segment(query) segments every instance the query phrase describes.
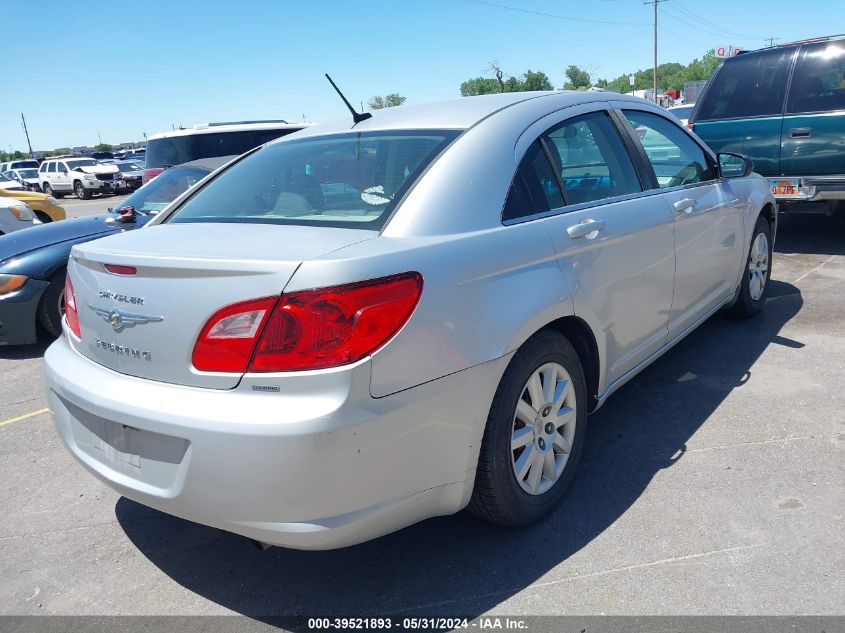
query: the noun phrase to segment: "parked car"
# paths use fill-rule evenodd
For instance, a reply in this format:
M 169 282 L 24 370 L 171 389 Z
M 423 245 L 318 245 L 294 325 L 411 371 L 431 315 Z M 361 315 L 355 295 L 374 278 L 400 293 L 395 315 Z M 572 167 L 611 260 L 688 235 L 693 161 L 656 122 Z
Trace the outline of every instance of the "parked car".
M 837 37 L 792 43 L 740 54 L 725 61 L 708 84 L 691 118 L 695 132 L 716 151 L 737 152 L 748 155 L 754 162 L 755 170 L 768 178 L 769 186 L 784 210 L 832 212 L 845 198 L 845 146 L 842 141 L 845 130 L 845 38 Z
M 35 216 L 34 212 L 27 204 L 14 198 L 0 197 L 0 236 L 27 228 L 32 227 L 40 222 Z
M 61 320 L 64 307 L 65 273 L 69 254 L 73 246 L 109 235 L 142 227 L 176 198 L 232 157 L 225 157 L 194 162 L 170 170 L 154 183 L 124 200 L 120 209 L 111 209 L 107 215 L 72 219 L 59 225 L 45 226 L 0 237 L 0 345 L 18 345 L 36 342 L 39 324 L 48 335 L 57 336 L 61 334 Z
M 0 190 L 5 190 L 18 192 L 19 191 L 26 191 L 25 186 L 10 176 L 6 176 L 2 173 L 0 173 Z
M 38 170 L 35 168 L 16 168 L 0 174 L 8 179 L 14 180 L 21 184 L 25 190 L 34 191 L 40 191 L 40 186 L 38 174 Z
M 259 121 L 225 122 L 197 124 L 190 128 L 164 132 L 148 137 L 145 152 L 145 170 L 142 182 L 147 182 L 167 167 L 181 164 L 188 161 L 226 155 L 238 155 L 274 139 L 304 129 L 308 124 L 292 124 L 280 119 Z
M 497 94 L 379 111 L 368 118 L 315 126 L 247 153 L 182 197 L 144 229 L 73 247 L 68 266 L 65 334 L 47 350 L 44 363 L 49 405 L 63 443 L 83 465 L 124 496 L 159 510 L 271 544 L 317 549 L 354 544 L 466 506 L 483 518 L 510 525 L 529 524 L 555 507 L 572 478 L 583 446 L 587 413 L 716 311 L 729 306 L 747 316 L 762 308 L 770 272 L 777 208 L 766 183 L 743 156 L 713 153 L 661 108 L 644 100 L 602 91 Z M 646 128 L 653 143 L 641 144 L 636 128 Z
M 53 196 L 33 191 L 12 191 L 0 189 L 0 198 L 13 198 L 26 203 L 33 211 L 38 219 L 43 223 L 48 223 L 54 221 L 64 220 L 66 216 L 65 210 Z
M 42 191 L 59 198 L 68 193 L 73 193 L 80 199 L 89 200 L 94 193 L 113 193 L 115 189 L 115 175 L 119 172 L 114 165 L 103 165 L 97 159 L 89 158 L 58 157 L 45 160 L 39 168 Z
M 114 164 L 119 171 L 116 176 L 119 189 L 118 192 L 131 192 L 141 187 L 144 167 L 133 162 L 129 161 L 116 161 Z
M 0 173 L 16 169 L 33 168 L 37 169 L 39 164 L 37 159 L 15 159 L 17 160 L 8 161 L 0 163 Z
M 684 104 L 667 108 L 667 111 L 674 116 L 679 119 L 684 126 L 688 126 L 689 122 L 689 118 L 696 104 Z

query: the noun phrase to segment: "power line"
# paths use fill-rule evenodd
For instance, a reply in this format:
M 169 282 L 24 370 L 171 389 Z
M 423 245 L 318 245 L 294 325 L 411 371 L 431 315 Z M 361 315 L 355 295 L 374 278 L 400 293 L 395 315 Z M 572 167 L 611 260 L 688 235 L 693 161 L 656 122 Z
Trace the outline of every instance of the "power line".
M 707 34 L 718 37 L 726 37 L 730 38 L 739 37 L 731 34 L 725 31 L 718 31 L 707 26 L 697 23 L 691 19 L 682 15 L 676 15 L 663 9 L 660 10 L 662 14 L 678 22 Z M 743 36 L 739 39 L 762 39 L 760 38 L 747 38 Z M 673 6 L 673 9 L 678 8 Z
M 629 26 L 650 26 L 646 23 L 623 22 L 600 20 L 567 16 L 520 8 L 484 1 L 486 0 L 467 0 L 470 2 L 506 10 L 540 16 L 572 21 L 601 24 Z M 660 2 L 667 0 L 657 0 Z
M 700 23 L 703 23 L 725 34 L 745 39 L 754 40 L 763 40 L 764 38 L 738 33 L 730 30 L 721 25 L 714 22 L 694 12 L 690 9 L 680 3 L 672 5 L 673 9 L 682 13 Z

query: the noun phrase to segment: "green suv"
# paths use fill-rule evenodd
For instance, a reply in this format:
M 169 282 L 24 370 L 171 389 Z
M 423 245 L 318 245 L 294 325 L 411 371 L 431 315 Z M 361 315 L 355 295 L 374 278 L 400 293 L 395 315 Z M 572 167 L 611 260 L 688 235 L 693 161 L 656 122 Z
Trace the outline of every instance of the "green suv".
M 845 201 L 845 37 L 831 37 L 793 43 L 740 54 L 725 61 L 709 82 L 690 119 L 690 127 L 716 152 L 741 153 L 753 159 L 756 172 L 768 178 L 769 185 L 782 210 L 831 212 Z

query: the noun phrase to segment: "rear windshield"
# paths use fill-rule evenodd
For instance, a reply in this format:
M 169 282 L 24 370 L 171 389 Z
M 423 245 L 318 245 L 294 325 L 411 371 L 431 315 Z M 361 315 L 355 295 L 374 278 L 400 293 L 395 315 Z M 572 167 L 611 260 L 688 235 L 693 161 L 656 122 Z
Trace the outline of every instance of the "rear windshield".
M 10 163 L 10 168 L 14 169 L 23 168 L 38 168 L 38 162 L 35 160 L 25 160 L 23 161 L 14 161 Z
M 804 113 L 843 110 L 845 106 L 845 41 L 841 40 L 828 43 L 805 46 L 799 56 L 793 78 L 786 113 Z
M 350 133 L 273 144 L 243 159 L 221 174 L 184 204 L 172 218 L 172 222 L 242 222 L 344 227 L 380 230 L 399 201 L 431 162 L 460 133 L 455 130 L 426 130 L 359 133 Z
M 146 168 L 150 169 L 176 165 L 200 159 L 239 155 L 270 141 L 298 130 L 287 127 L 287 129 L 260 129 L 232 132 L 204 133 L 149 140 L 146 147 Z
M 195 185 L 210 172 L 205 169 L 193 167 L 180 167 L 166 170 L 159 175 L 122 202 L 120 206 L 133 206 L 136 211 L 152 215 L 156 214 L 164 209 L 180 195 Z
M 767 52 L 740 55 L 725 62 L 724 66 L 717 72 L 705 94 L 695 119 L 701 121 L 760 116 L 781 115 L 790 63 L 794 49 L 775 49 Z

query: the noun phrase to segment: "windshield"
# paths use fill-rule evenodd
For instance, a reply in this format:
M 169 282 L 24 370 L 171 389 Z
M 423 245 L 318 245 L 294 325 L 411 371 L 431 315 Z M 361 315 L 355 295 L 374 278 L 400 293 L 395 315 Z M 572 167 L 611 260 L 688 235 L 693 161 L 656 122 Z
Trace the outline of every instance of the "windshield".
M 688 106 L 672 108 L 667 111 L 674 116 L 679 119 L 688 119 L 694 107 L 693 105 Z
M 198 159 L 240 155 L 258 146 L 298 130 L 288 128 L 286 129 L 257 129 L 233 132 L 202 133 L 149 140 L 146 149 L 146 169 L 177 165 Z
M 137 212 L 153 215 L 161 211 L 180 195 L 195 185 L 210 172 L 205 169 L 194 167 L 179 167 L 166 170 L 153 180 L 139 189 L 135 193 L 124 200 L 119 206 L 133 206 Z
M 69 169 L 75 169 L 79 167 L 87 167 L 100 165 L 99 161 L 92 159 L 79 159 L 75 160 L 69 160 L 65 161 Z
M 272 144 L 243 159 L 221 174 L 184 204 L 169 221 L 175 222 L 234 222 L 346 227 L 380 230 L 399 201 L 435 157 L 458 135 L 459 131 L 399 131 L 344 134 Z
M 36 169 L 18 169 L 16 171 L 19 176 L 23 178 L 37 178 L 38 173 Z

